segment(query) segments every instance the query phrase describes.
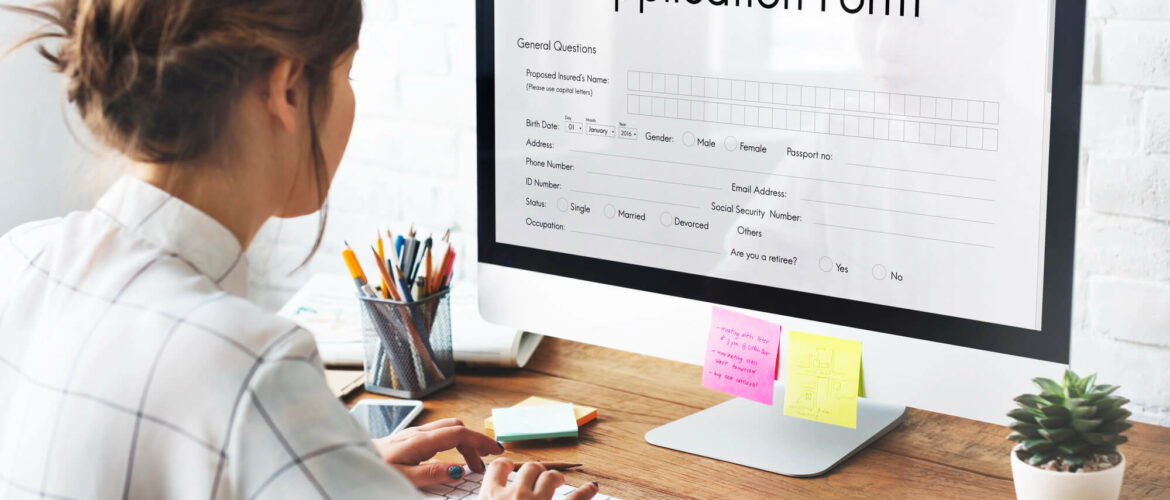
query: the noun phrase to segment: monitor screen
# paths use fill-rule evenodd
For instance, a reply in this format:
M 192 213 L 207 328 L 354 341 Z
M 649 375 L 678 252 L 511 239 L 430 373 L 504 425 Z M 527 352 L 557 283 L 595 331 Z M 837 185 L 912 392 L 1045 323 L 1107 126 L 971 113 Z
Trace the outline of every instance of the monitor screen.
M 1021 2 L 1017 0 L 789 1 L 515 0 L 480 3 L 481 261 L 895 334 L 1062 362 L 1067 360 L 1079 117 L 1053 112 L 1054 106 L 1080 113 L 1080 62 L 1061 63 L 1062 43 L 1083 38 L 1083 26 L 1062 18 L 1060 2 Z

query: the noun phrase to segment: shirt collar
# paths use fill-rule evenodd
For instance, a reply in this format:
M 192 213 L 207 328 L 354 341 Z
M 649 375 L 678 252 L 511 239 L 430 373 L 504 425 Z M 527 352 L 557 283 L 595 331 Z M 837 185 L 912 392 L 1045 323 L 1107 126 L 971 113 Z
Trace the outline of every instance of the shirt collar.
M 135 177 L 124 176 L 99 200 L 95 210 L 106 214 L 144 240 L 173 253 L 229 293 L 244 298 L 247 292 L 247 261 L 242 248 L 235 236 L 222 224 L 194 207 L 166 192 Z

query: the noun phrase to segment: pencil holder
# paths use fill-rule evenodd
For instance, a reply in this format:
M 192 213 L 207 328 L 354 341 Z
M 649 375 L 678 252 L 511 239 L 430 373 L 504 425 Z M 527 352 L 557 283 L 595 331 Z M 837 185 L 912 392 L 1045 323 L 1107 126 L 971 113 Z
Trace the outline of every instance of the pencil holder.
M 455 380 L 455 366 L 452 347 L 449 289 L 410 303 L 365 297 L 359 297 L 362 309 L 365 377 L 365 389 L 370 392 L 399 398 L 419 399 L 453 384 Z

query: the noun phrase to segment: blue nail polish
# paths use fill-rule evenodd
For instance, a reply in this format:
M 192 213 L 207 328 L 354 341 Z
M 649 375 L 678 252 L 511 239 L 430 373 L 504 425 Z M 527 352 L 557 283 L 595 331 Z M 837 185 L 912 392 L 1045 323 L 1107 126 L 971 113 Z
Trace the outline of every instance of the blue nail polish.
M 448 470 L 448 476 L 452 479 L 458 479 L 462 478 L 463 474 L 463 467 L 459 466 L 451 466 Z

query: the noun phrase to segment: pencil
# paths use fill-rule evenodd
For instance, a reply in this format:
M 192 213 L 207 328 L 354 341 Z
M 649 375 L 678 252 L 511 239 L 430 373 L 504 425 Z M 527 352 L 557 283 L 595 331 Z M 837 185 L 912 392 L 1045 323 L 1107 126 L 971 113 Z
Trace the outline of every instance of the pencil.
M 582 467 L 584 464 L 563 462 L 542 462 L 538 461 L 536 462 L 518 462 L 514 464 L 513 472 L 517 472 L 525 465 L 529 463 L 535 463 L 544 466 L 546 470 L 562 471 Z
M 389 285 L 393 280 L 384 262 L 380 257 L 376 249 L 374 251 L 383 285 L 384 298 L 392 298 L 396 301 L 401 301 L 402 299 L 395 287 L 390 287 Z
M 425 294 L 428 296 L 436 291 L 430 285 L 433 281 L 435 272 L 433 268 L 433 262 L 430 241 L 428 238 L 428 243 L 425 249 L 424 254 L 426 273 L 426 278 L 424 282 Z
M 377 247 L 375 251 L 375 257 L 379 264 L 379 270 L 382 271 L 382 279 L 381 283 L 382 289 L 382 298 L 387 299 L 391 297 L 389 289 L 389 284 L 387 280 L 387 274 L 383 268 L 384 264 L 384 244 L 380 234 L 380 232 L 376 232 L 377 238 L 376 243 Z

